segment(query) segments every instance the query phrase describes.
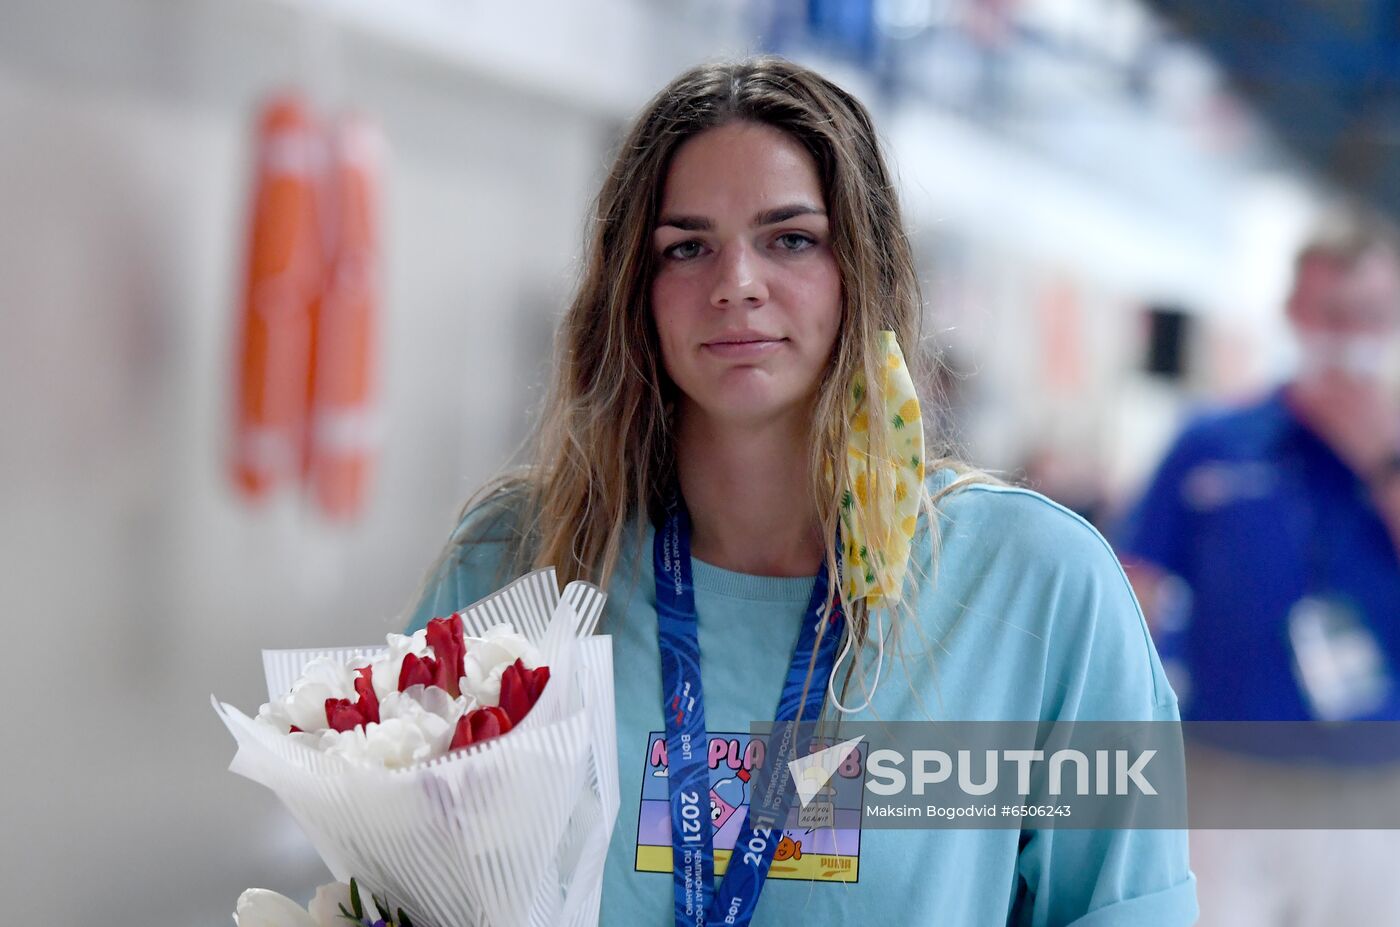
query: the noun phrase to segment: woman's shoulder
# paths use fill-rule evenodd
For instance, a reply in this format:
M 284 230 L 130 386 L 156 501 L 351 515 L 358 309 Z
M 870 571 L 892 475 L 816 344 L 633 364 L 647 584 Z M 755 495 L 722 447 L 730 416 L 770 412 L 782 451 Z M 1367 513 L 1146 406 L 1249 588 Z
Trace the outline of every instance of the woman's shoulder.
M 528 523 L 527 507 L 529 503 L 528 484 L 521 479 L 497 483 L 476 494 L 461 510 L 450 541 L 456 544 L 487 543 L 507 543 L 517 540 L 525 530 Z
M 948 467 L 931 474 L 928 483 L 938 521 L 940 545 L 959 544 L 1015 564 L 1018 569 L 1065 569 L 1074 568 L 1106 570 L 1110 576 L 1122 576 L 1117 559 L 1104 536 L 1082 516 L 1035 490 L 995 481 L 976 471 L 960 474 Z
M 993 602 L 1001 621 L 1028 632 L 1022 637 L 1043 652 L 1045 662 L 1055 675 L 1080 677 L 1090 701 L 1103 701 L 1090 711 L 1104 718 L 1137 716 L 1116 702 L 1128 690 L 1138 690 L 1138 704 L 1163 706 L 1174 702 L 1140 607 L 1118 559 L 1101 533 L 1081 516 L 1035 490 L 992 482 L 959 482 L 941 474 L 929 487 L 944 492 L 934 500 L 939 524 L 935 588 L 959 600 Z
M 510 573 L 517 562 L 528 525 L 527 509 L 529 494 L 525 484 L 501 483 L 482 491 L 465 505 L 452 532 L 428 574 L 409 613 L 408 627 L 410 631 L 423 627 L 431 618 L 450 614 L 483 597 L 513 578 Z

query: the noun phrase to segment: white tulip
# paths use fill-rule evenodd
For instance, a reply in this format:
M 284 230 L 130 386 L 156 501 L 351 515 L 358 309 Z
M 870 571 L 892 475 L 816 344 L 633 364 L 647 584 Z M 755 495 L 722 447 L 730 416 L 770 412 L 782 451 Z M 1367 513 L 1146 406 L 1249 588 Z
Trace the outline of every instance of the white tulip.
M 543 656 L 526 638 L 516 632 L 510 623 L 502 623 L 487 630 L 482 637 L 468 637 L 464 665 L 464 675 L 460 683 L 461 690 L 482 705 L 492 706 L 500 704 L 500 680 L 504 671 L 519 658 L 527 669 L 533 669 L 540 665 Z
M 342 917 L 340 908 L 343 904 L 345 910 L 352 910 L 350 887 L 347 883 L 333 882 L 319 887 L 308 908 L 310 913 L 318 927 L 346 927 L 348 921 Z
M 292 724 L 306 732 L 319 731 L 327 727 L 325 703 L 328 698 L 355 699 L 353 684 L 355 675 L 339 661 L 323 656 L 310 662 L 288 695 L 263 705 L 259 712 L 259 719 L 287 732 Z
M 316 744 L 319 749 L 352 762 L 389 768 L 400 768 L 443 755 L 449 747 L 457 721 L 472 703 L 463 697 L 455 699 L 436 686 L 412 686 L 403 693 L 391 692 L 380 704 L 380 723 L 372 723 L 344 732 L 326 731 L 319 733 Z
M 387 634 L 388 653 L 372 662 L 372 678 L 377 698 L 382 701 L 391 693 L 397 691 L 404 658 L 411 653 L 421 658 L 430 654 L 426 638 L 426 629 L 422 629 L 412 635 L 402 635 L 393 633 Z
M 308 912 L 290 899 L 278 893 L 263 889 L 252 888 L 245 891 L 238 900 L 234 917 L 236 927 L 320 927 Z
M 352 923 L 342 916 L 341 905 L 347 911 L 353 911 L 350 886 L 346 883 L 334 882 L 319 887 L 308 909 L 318 927 L 345 927 Z M 363 923 L 372 923 L 389 917 L 389 913 L 380 911 L 368 892 L 362 886 L 360 893 L 361 903 L 365 916 Z

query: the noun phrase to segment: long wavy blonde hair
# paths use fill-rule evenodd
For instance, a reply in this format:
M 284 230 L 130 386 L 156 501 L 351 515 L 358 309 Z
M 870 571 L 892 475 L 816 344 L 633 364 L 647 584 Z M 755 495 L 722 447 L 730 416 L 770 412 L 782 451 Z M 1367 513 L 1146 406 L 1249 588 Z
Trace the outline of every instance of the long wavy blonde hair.
M 665 373 L 649 299 L 655 264 L 651 240 L 669 167 L 678 148 L 702 132 L 742 119 L 785 131 L 810 153 L 818 169 L 842 286 L 842 314 L 838 336 L 813 406 L 809 447 L 812 494 L 821 518 L 829 574 L 835 576 L 840 503 L 847 482 L 848 394 L 856 382 L 882 383 L 884 358 L 878 332 L 894 330 L 923 399 L 930 449 L 949 449 L 938 428 L 939 399 L 932 374 L 938 359 L 921 342 L 922 303 L 916 271 L 894 187 L 869 112 L 851 94 L 809 69 L 774 55 L 697 66 L 678 76 L 648 102 L 626 133 L 594 204 L 579 287 L 557 332 L 552 383 L 521 467 L 505 471 L 468 499 L 458 517 L 462 525 L 425 578 L 420 597 L 468 544 L 504 541 L 513 553 L 501 576 L 553 565 L 561 583 L 583 578 L 607 587 L 631 528 L 639 556 L 646 518 L 655 522 L 676 477 L 673 406 L 678 389 Z M 926 468 L 952 467 L 960 476 L 947 490 L 989 477 L 949 456 L 934 456 Z M 843 602 L 854 641 L 865 642 L 869 617 L 862 602 Z M 510 519 L 467 517 L 481 505 L 509 497 Z M 885 417 L 883 389 L 867 389 L 869 420 Z M 886 457 L 884 431 L 870 428 L 868 451 L 876 460 Z M 875 497 L 892 493 L 875 467 L 867 491 Z M 935 499 L 919 486 L 921 512 L 932 527 Z M 889 632 L 897 638 L 900 621 L 892 618 Z M 865 535 L 876 536 L 881 526 L 866 525 Z

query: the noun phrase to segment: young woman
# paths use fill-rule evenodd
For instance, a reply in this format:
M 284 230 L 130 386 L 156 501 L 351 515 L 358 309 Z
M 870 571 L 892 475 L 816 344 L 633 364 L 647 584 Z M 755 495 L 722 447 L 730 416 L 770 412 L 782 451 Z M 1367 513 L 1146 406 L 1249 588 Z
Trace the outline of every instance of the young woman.
M 602 923 L 624 925 L 707 922 L 691 894 L 707 899 L 708 923 L 989 925 L 994 924 L 1185 925 L 1196 917 L 1184 833 L 1158 830 L 868 829 L 836 801 L 831 827 L 770 835 L 762 876 L 726 851 L 753 836 L 744 832 L 750 727 L 801 701 L 804 717 L 904 720 L 1177 720 L 1176 705 L 1129 587 L 1110 549 L 1089 525 L 1036 493 L 1003 486 L 952 460 L 923 461 L 919 409 L 898 348 L 918 367 L 919 288 L 895 193 L 867 109 L 822 76 L 774 56 L 690 69 L 648 103 L 627 135 L 598 198 L 584 277 L 560 330 L 554 382 L 528 467 L 496 481 L 471 501 L 415 605 L 410 628 L 464 607 L 530 567 L 554 565 L 562 582 L 585 577 L 610 593 L 603 629 L 614 636 L 622 808 L 607 858 Z M 738 871 L 715 887 L 670 847 L 687 782 L 708 790 L 716 869 Z M 677 746 L 687 732 L 706 744 L 705 756 L 681 760 Z

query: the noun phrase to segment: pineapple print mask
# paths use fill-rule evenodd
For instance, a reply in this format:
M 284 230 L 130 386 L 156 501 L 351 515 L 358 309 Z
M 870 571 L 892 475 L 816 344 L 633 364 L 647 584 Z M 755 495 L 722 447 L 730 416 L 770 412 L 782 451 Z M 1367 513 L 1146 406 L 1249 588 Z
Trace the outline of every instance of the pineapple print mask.
M 848 487 L 842 496 L 840 513 L 843 545 L 843 582 L 848 601 L 865 598 L 869 608 L 890 608 L 900 600 L 916 524 L 920 492 L 925 476 L 923 426 L 918 398 L 894 331 L 882 330 L 879 335 L 884 356 L 883 377 L 884 419 L 871 421 L 867 391 L 861 376 L 852 385 L 849 397 L 850 433 L 847 448 Z M 874 460 L 870 450 L 870 434 L 880 428 L 885 436 L 887 458 Z

